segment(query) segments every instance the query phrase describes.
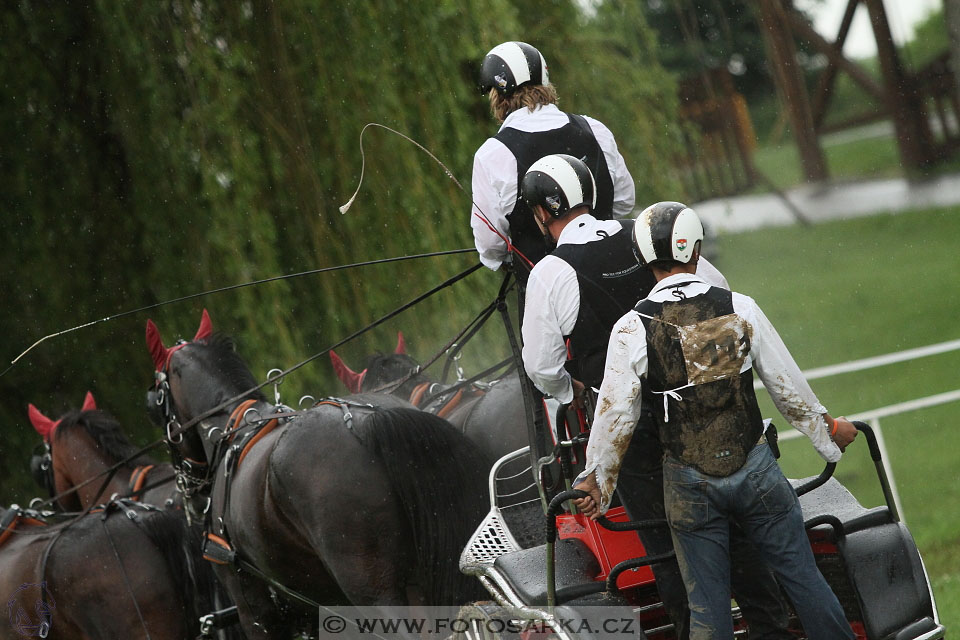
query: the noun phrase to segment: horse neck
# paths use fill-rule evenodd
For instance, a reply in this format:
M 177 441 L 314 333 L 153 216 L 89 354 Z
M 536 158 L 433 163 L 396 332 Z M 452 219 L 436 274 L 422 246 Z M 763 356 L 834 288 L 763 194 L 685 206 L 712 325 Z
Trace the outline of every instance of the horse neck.
M 61 499 L 60 504 L 66 509 L 84 509 L 93 504 L 104 501 L 115 493 L 125 494 L 132 470 L 124 465 L 115 471 L 103 491 L 99 491 L 107 476 L 102 474 L 118 462 L 107 457 L 92 441 L 86 434 L 71 434 L 69 441 L 65 439 L 57 440 L 51 451 L 56 493 L 60 494 L 92 478 L 93 480 L 75 492 Z

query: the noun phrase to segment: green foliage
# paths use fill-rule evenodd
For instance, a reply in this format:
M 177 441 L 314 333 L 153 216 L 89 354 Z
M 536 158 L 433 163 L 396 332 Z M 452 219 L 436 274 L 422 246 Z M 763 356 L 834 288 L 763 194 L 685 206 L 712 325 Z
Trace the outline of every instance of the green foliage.
M 665 193 L 674 187 L 669 171 L 650 170 L 672 145 L 674 114 L 673 86 L 656 61 L 649 31 L 631 2 L 610 0 L 589 18 L 574 0 L 555 0 L 531 12 L 506 0 L 343 2 L 294 1 L 279 3 L 169 0 L 147 3 L 40 3 L 20 0 L 0 6 L 0 39 L 5 45 L 0 71 L 0 132 L 0 197 L 4 218 L 0 273 L 5 310 L 0 316 L 6 362 L 42 336 L 92 320 L 191 293 L 269 276 L 365 260 L 471 246 L 468 197 L 421 150 L 385 130 L 371 127 L 362 138 L 366 161 L 363 185 L 347 215 L 337 210 L 355 190 L 361 174 L 360 132 L 368 121 L 390 126 L 424 144 L 467 186 L 475 149 L 497 129 L 475 84 L 480 61 L 489 48 L 507 39 L 526 39 L 542 47 L 568 109 L 596 116 L 613 129 L 643 194 Z M 0 379 L 0 503 L 37 493 L 25 476 L 27 453 L 38 440 L 25 419 L 28 401 L 54 417 L 79 404 L 87 388 L 144 444 L 160 434 L 143 419 L 142 394 L 152 375 L 142 336 L 146 317 L 155 318 L 167 342 L 194 334 L 202 307 L 210 308 L 215 327 L 237 337 L 240 351 L 259 379 L 273 366 L 287 369 L 476 262 L 473 254 L 336 272 L 222 293 L 72 332 L 41 344 Z M 361 368 L 360 355 L 392 347 L 401 328 L 416 356 L 428 358 L 494 297 L 501 277 L 484 270 L 341 349 L 348 361 Z M 284 382 L 284 400 L 293 405 L 304 392 L 319 396 L 343 392 L 323 357 Z M 474 373 L 505 356 L 508 347 L 493 321 L 464 356 Z
M 949 50 L 949 42 L 946 25 L 944 10 L 940 7 L 929 12 L 927 16 L 914 26 L 914 36 L 903 48 L 902 53 L 907 64 L 915 71 L 921 68 Z

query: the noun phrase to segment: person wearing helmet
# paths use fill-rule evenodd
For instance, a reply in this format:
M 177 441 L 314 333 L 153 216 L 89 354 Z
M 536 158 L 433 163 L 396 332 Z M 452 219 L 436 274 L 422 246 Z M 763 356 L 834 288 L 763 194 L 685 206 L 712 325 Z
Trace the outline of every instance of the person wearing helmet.
M 595 180 L 585 164 L 570 155 L 560 154 L 543 157 L 532 165 L 521 182 L 521 195 L 540 231 L 558 246 L 534 266 L 529 278 L 522 328 L 523 342 L 522 357 L 526 373 L 540 391 L 565 404 L 581 401 L 586 389 L 600 387 L 610 331 L 618 319 L 651 291 L 656 282 L 652 273 L 638 264 L 632 246 L 634 220 L 599 220 L 591 214 L 596 198 Z M 731 547 L 737 558 L 734 591 L 755 638 L 785 640 L 793 637 L 788 630 L 788 611 L 770 571 L 756 560 L 756 551 L 735 534 Z M 618 494 L 632 520 L 664 519 L 661 461 L 662 453 L 650 410 L 640 418 L 627 453 Z M 688 634 L 686 593 L 676 561 L 653 566 L 659 592 L 679 640 L 686 640 Z M 655 555 L 673 550 L 669 532 L 663 528 L 638 532 L 648 554 Z M 699 272 L 711 285 L 728 289 L 727 281 L 718 270 L 702 258 Z M 566 342 L 570 344 L 569 360 Z
M 818 570 L 805 531 L 799 501 L 762 436 L 764 428 L 753 387 L 755 369 L 780 411 L 795 428 L 809 437 L 821 457 L 835 463 L 858 432 L 845 418 L 832 418 L 817 399 L 771 323 L 751 298 L 711 285 L 697 273 L 703 236 L 702 224 L 693 210 L 675 201 L 651 205 L 640 214 L 634 227 L 633 248 L 639 263 L 648 267 L 658 282 L 646 297 L 616 323 L 611 334 L 604 377 L 587 451 L 586 467 L 574 486 L 590 495 L 576 502 L 586 515 L 597 518 L 609 505 L 629 439 L 641 410 L 641 389 L 648 388 L 657 398 L 652 407 L 665 457 L 663 464 L 665 506 L 689 599 L 691 639 L 733 639 L 730 599 L 729 521 L 738 522 L 777 575 L 810 640 L 854 638 L 839 601 Z
M 493 48 L 484 58 L 481 70 L 481 89 L 488 94 L 493 115 L 502 124 L 497 134 L 485 141 L 475 154 L 473 167 L 471 224 L 477 250 L 484 265 L 494 270 L 513 259 L 518 277 L 524 283 L 529 269 L 523 260 L 510 257 L 506 237 L 533 265 L 550 251 L 531 217 L 529 209 L 519 196 L 519 183 L 529 167 L 538 159 L 551 153 L 565 153 L 584 160 L 591 169 L 597 184 L 594 215 L 601 219 L 625 216 L 633 210 L 635 195 L 635 185 L 609 128 L 593 118 L 565 113 L 557 108 L 557 92 L 549 80 L 547 64 L 537 48 L 522 42 L 505 42 Z

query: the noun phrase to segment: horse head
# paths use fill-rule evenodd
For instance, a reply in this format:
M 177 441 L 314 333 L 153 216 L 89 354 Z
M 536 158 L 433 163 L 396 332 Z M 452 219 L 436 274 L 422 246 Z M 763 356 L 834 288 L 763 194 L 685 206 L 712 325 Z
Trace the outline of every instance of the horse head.
M 45 489 L 51 498 L 69 487 L 69 480 L 62 474 L 55 473 L 52 448 L 55 433 L 60 425 L 66 421 L 74 421 L 81 414 L 98 410 L 92 392 L 88 391 L 79 412 L 75 411 L 66 414 L 56 421 L 46 416 L 32 403 L 28 404 L 28 417 L 33 427 L 43 439 L 43 443 L 35 449 L 30 462 L 31 475 L 37 485 Z M 64 504 L 65 508 L 71 508 Z
M 155 368 L 155 383 L 147 395 L 148 404 L 157 407 L 162 425 L 165 429 L 168 443 L 180 473 L 190 473 L 190 468 L 205 465 L 216 442 L 223 433 L 226 417 L 243 399 L 208 416 L 203 415 L 227 400 L 257 386 L 255 379 L 235 350 L 233 341 L 228 337 L 214 333 L 209 313 L 204 309 L 199 328 L 191 341 L 180 340 L 172 347 L 164 346 L 159 330 L 154 322 L 148 319 L 146 330 L 146 341 Z M 201 416 L 205 418 L 195 427 L 182 431 L 181 426 Z M 264 399 L 259 390 L 245 394 L 245 398 Z
M 406 346 L 402 332 L 398 332 L 397 346 L 391 354 L 374 354 L 369 357 L 366 368 L 359 372 L 354 372 L 334 351 L 330 351 L 331 362 L 338 377 L 353 394 L 380 389 L 391 383 L 404 380 L 397 388 L 386 390 L 406 400 L 415 386 L 429 379 L 419 372 L 419 363 L 406 353 Z

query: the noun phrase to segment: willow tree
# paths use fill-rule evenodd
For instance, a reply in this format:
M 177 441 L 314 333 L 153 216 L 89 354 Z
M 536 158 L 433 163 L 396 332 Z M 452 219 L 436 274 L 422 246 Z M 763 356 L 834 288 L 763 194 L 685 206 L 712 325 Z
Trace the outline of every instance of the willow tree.
M 364 134 L 365 177 L 354 204 L 345 215 L 338 210 L 356 189 L 361 173 L 360 132 L 369 121 L 392 127 L 421 143 L 448 166 L 453 176 L 468 186 L 473 152 L 496 128 L 475 85 L 480 59 L 492 46 L 508 39 L 528 39 L 543 50 L 569 110 L 596 115 L 615 131 L 644 199 L 672 196 L 675 183 L 663 159 L 673 144 L 673 88 L 656 61 L 649 31 L 632 2 L 608 1 L 586 16 L 575 0 L 559 0 L 539 6 L 536 23 L 509 0 L 466 0 L 227 2 L 223 0 L 170 0 L 152 3 L 37 3 L 24 0 L 0 6 L 1 95 L 0 203 L 3 207 L 3 356 L 8 360 L 39 337 L 86 321 L 191 293 L 284 273 L 387 257 L 472 246 L 468 220 L 470 198 L 419 148 L 380 128 Z M 77 404 L 87 388 L 144 443 L 159 434 L 143 420 L 142 394 L 152 372 L 142 339 L 145 318 L 155 317 L 167 339 L 193 335 L 201 308 L 209 307 L 216 326 L 238 338 L 240 351 L 259 378 L 271 367 L 288 368 L 476 261 L 470 254 L 352 270 L 240 289 L 99 324 L 43 343 L 1 378 L 0 502 L 36 493 L 24 479 L 26 455 L 36 438 L 26 423 L 26 402 L 34 402 L 50 415 Z M 391 344 L 396 330 L 403 329 L 416 355 L 427 357 L 493 297 L 501 276 L 484 270 L 342 349 L 349 360 Z M 284 385 L 284 401 L 293 404 L 301 393 L 341 393 L 323 359 L 292 376 Z M 487 331 L 465 360 L 476 371 L 507 351 L 501 332 Z

